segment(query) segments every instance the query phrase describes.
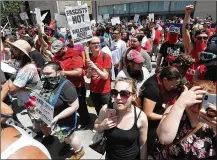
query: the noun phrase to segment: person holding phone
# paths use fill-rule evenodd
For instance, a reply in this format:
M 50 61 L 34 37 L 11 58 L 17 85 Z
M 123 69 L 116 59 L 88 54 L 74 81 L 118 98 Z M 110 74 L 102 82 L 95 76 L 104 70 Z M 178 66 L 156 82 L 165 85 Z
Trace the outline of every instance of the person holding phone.
M 99 116 L 96 120 L 94 125 L 94 129 L 99 132 L 104 132 L 106 136 L 107 140 L 106 145 L 106 159 L 110 160 L 117 159 L 147 159 L 147 150 L 146 146 L 148 123 L 147 118 L 144 112 L 142 112 L 139 108 L 135 107 L 132 103 L 136 98 L 136 88 L 135 83 L 132 79 L 128 78 L 118 78 L 115 83 L 114 89 L 111 90 L 111 95 L 114 100 L 114 104 L 110 104 L 113 109 L 108 109 L 107 105 L 103 106 L 100 111 Z
M 202 107 L 202 103 L 204 98 L 204 94 L 207 93 L 216 94 L 216 85 L 212 81 L 204 80 L 194 82 L 193 86 L 189 91 L 187 86 L 173 106 L 168 107 L 165 111 L 161 121 L 157 129 L 157 133 L 158 137 L 154 145 L 151 153 L 154 159 L 203 159 L 216 159 L 217 145 L 216 140 L 217 142 L 216 131 L 214 125 L 216 122 L 216 117 L 212 118 L 208 118 L 207 114 L 200 111 Z M 201 117 L 202 121 L 206 124 L 200 122 Z M 212 107 L 215 111 L 217 110 Z

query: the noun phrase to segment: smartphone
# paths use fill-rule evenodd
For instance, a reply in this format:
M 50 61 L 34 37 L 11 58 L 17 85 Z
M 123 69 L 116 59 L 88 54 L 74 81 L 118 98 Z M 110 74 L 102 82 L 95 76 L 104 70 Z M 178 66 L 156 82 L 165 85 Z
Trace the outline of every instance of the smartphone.
M 108 118 L 116 116 L 116 110 L 114 109 L 107 109 L 106 112 L 106 118 Z
M 207 111 L 207 107 L 208 109 L 209 103 L 210 103 L 216 106 L 216 100 L 217 96 L 216 98 L 217 95 L 216 94 L 212 94 L 206 93 L 205 95 L 204 93 L 202 105 L 202 109 L 205 111 Z

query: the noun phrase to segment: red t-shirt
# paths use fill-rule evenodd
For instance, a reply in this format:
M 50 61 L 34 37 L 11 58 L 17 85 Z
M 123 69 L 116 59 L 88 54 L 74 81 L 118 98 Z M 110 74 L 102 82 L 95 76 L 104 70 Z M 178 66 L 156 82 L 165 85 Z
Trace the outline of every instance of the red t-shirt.
M 145 50 L 150 53 L 152 50 L 152 46 L 150 41 L 152 40 L 148 39 L 144 47 L 142 48 Z
M 55 55 L 54 56 L 52 60 L 53 61 L 59 62 L 62 68 L 62 70 L 66 71 L 70 71 L 77 68 L 83 68 L 83 62 L 80 51 L 79 50 L 75 50 L 72 48 L 67 48 L 67 50 L 64 56 L 63 57 L 59 57 Z M 83 72 L 81 76 L 79 77 L 73 77 L 67 76 L 67 79 L 74 84 L 76 88 L 80 87 L 85 84 L 84 77 L 84 71 L 81 72 Z
M 158 28 L 155 32 L 155 38 L 153 42 L 154 45 L 159 45 L 160 44 L 161 36 L 162 38 L 162 33 Z
M 193 78 L 196 71 L 196 70 L 199 66 L 198 61 L 199 63 L 199 58 L 198 53 L 197 53 L 195 48 L 194 47 L 191 53 L 192 58 L 196 60 L 195 61 L 188 69 L 185 75 L 185 77 L 189 82 L 193 82 Z
M 111 88 L 110 76 L 105 80 L 104 80 L 97 74 L 95 70 L 93 70 L 93 73 L 91 78 L 90 87 L 90 91 L 94 93 L 106 93 L 110 92 Z M 99 57 L 90 57 L 91 61 L 97 65 L 100 70 L 107 69 L 111 69 L 111 58 L 110 56 L 106 54 L 104 61 L 103 60 L 103 54 L 102 52 L 97 56 Z

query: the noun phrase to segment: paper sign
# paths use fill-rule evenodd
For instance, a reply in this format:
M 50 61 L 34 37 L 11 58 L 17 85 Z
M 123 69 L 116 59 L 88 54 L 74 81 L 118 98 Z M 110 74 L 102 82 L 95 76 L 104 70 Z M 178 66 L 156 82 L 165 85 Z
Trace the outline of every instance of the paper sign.
M 51 125 L 52 119 L 53 121 L 54 111 L 54 107 L 47 102 L 38 95 L 35 92 L 34 95 L 36 98 L 36 106 L 35 110 L 37 115 L 39 116 L 41 120 L 45 122 L 47 125 Z
M 20 16 L 22 20 L 26 20 L 29 19 L 27 13 L 25 12 L 21 13 L 20 12 Z
M 66 28 L 60 28 L 60 32 L 64 34 L 65 36 L 66 32 Z
M 120 24 L 120 18 L 118 17 L 114 17 L 111 19 L 112 25 Z
M 109 19 L 109 14 L 104 14 L 103 17 L 104 21 L 105 20 Z
M 69 27 L 71 32 L 72 38 L 75 44 L 78 43 L 83 43 L 88 41 L 91 40 L 92 36 L 91 24 L 90 21 L 87 4 L 82 5 L 70 7 L 68 5 L 65 10 L 65 12 Z
M 1 70 L 6 73 L 15 74 L 16 73 L 16 69 L 12 67 L 8 64 L 5 63 L 1 61 Z
M 149 21 L 152 22 L 150 21 L 154 22 L 154 13 L 150 13 L 149 16 Z
M 41 12 L 39 8 L 35 8 L 35 11 L 37 24 L 42 24 L 41 17 Z
M 103 22 L 103 20 L 102 15 L 98 15 L 98 19 L 97 22 L 99 23 Z
M 138 22 L 139 18 L 140 15 L 136 14 L 134 16 L 134 22 Z
M 57 27 L 60 27 L 69 28 L 68 21 L 67 23 L 66 16 L 65 15 L 61 15 L 57 13 L 53 14 L 55 15 L 55 19 L 57 22 L 56 21 Z

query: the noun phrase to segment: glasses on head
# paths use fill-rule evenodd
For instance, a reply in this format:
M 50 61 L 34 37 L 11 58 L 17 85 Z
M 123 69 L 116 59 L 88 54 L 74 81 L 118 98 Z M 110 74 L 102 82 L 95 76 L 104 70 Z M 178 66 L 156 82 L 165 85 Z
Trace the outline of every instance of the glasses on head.
M 125 99 L 129 98 L 132 93 L 131 92 L 127 90 L 123 90 L 119 91 L 115 89 L 111 89 L 111 94 L 112 98 L 116 98 L 118 95 L 119 93 L 120 95 L 120 97 L 124 99 Z
M 112 33 L 113 34 L 120 34 L 118 33 L 114 33 L 116 32 Z
M 205 40 L 208 40 L 208 37 L 207 36 L 201 37 L 203 36 L 199 36 L 198 35 L 197 40 L 203 40 L 201 39 Z
M 101 43 L 99 42 L 91 42 L 91 44 L 95 45 L 99 45 Z

